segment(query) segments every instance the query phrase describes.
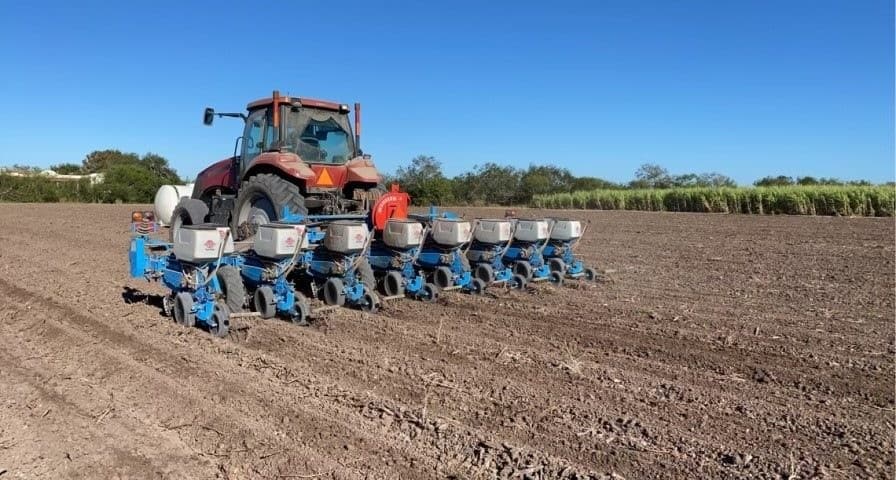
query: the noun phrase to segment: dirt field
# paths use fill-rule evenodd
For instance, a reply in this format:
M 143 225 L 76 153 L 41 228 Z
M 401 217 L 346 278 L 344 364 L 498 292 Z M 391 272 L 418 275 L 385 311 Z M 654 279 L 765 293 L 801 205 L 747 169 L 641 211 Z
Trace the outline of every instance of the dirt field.
M 409 301 L 390 303 L 376 316 L 348 310 L 333 311 L 304 329 L 281 321 L 240 319 L 228 339 L 217 339 L 197 329 L 184 329 L 160 314 L 156 296 L 130 304 L 125 300 L 162 292 L 161 287 L 127 279 L 128 206 L 4 204 L 0 214 L 0 480 L 11 478 L 694 478 L 894 478 L 894 227 L 892 219 L 733 216 L 612 212 L 564 213 L 593 221 L 582 255 L 607 273 L 608 282 L 555 288 L 542 284 L 527 292 L 495 291 L 485 298 L 446 293 L 435 306 Z M 495 215 L 495 211 L 467 210 L 466 214 Z

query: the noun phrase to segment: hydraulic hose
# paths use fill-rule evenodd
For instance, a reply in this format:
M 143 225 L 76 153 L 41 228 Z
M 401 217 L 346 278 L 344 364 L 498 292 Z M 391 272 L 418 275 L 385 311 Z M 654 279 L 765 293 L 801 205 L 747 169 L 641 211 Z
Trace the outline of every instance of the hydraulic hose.
M 470 233 L 470 238 L 467 243 L 463 250 L 463 255 L 466 256 L 469 250 L 474 242 L 474 237 L 476 230 L 480 224 L 480 220 L 478 218 L 474 220 L 473 226 Z
M 551 224 L 548 233 L 547 237 L 542 245 L 538 248 L 538 252 L 540 256 L 541 255 L 544 249 L 549 243 L 555 227 L 557 223 L 555 219 L 550 219 Z
M 352 270 L 355 270 L 362 259 L 367 256 L 370 246 L 371 246 L 375 230 L 370 228 L 366 241 L 366 243 L 359 256 L 357 256 L 352 264 Z
M 420 254 L 422 253 L 422 248 L 426 240 L 428 234 L 431 228 L 427 225 L 424 229 L 417 249 L 411 260 L 412 264 L 416 265 Z
M 296 264 L 296 259 L 298 255 L 301 250 L 305 240 L 307 234 L 308 228 L 304 227 L 298 243 L 287 268 L 282 274 L 284 278 L 288 277 L 288 276 L 294 268 Z
M 570 247 L 570 248 L 573 253 L 580 242 L 584 237 L 590 226 L 591 222 L 589 219 L 585 225 L 579 237 Z
M 499 255 L 502 257 L 504 256 L 512 243 L 514 239 L 516 230 L 518 226 L 518 219 L 514 219 L 513 224 L 513 228 L 510 236 L 507 242 Z

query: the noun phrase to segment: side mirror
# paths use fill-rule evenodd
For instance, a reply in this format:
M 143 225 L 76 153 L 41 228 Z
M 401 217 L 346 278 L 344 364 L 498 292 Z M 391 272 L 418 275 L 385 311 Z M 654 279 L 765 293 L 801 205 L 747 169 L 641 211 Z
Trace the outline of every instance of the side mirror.
M 213 108 L 207 107 L 204 111 L 203 120 L 203 124 L 210 127 L 213 123 L 215 112 Z

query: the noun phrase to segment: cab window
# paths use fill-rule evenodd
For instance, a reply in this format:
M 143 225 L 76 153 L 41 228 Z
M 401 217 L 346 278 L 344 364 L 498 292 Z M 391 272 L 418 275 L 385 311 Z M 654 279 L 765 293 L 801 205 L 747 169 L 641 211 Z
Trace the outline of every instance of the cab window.
M 266 124 L 266 110 L 260 109 L 250 113 L 247 119 L 244 136 L 242 161 L 243 165 L 247 165 L 252 159 L 263 151 L 264 145 L 263 140 L 267 140 L 263 136 Z

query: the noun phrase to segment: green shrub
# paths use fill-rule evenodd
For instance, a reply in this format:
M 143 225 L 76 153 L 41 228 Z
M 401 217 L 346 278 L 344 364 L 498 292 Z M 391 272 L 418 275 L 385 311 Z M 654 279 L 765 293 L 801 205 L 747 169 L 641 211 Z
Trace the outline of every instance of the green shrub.
M 151 153 L 142 156 L 132 153 L 123 153 L 117 150 L 93 151 L 85 157 L 81 166 L 69 163 L 55 165 L 51 168 L 58 173 L 66 174 L 103 173 L 103 182 L 91 184 L 89 180 L 67 181 L 61 179 L 39 175 L 40 169 L 35 167 L 14 166 L 5 173 L 0 169 L 0 201 L 16 202 L 104 202 L 151 203 L 158 188 L 165 184 L 179 184 L 183 182 L 164 157 Z M 14 172 L 26 175 L 22 176 L 10 174 Z
M 75 182 L 56 182 L 44 177 L 21 177 L 4 174 L 0 174 L 0 201 L 13 202 L 80 202 L 93 201 L 93 189 L 88 179 Z

